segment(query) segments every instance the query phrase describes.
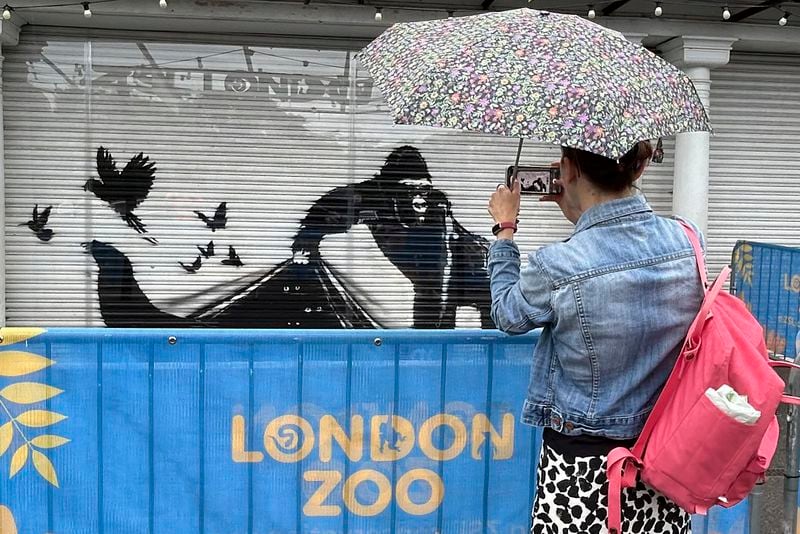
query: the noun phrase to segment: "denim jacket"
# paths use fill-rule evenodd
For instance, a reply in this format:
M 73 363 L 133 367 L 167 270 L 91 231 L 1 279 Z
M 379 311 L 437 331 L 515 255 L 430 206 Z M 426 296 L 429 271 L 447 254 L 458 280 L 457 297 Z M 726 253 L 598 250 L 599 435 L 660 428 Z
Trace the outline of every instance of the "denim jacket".
M 490 247 L 488 264 L 491 282 L 492 316 L 498 328 L 512 335 L 543 327 L 533 358 L 530 381 L 522 415 L 523 423 L 551 428 L 568 435 L 587 434 L 621 439 L 637 437 L 673 366 L 689 325 L 701 306 L 703 291 L 691 244 L 676 220 L 656 216 L 642 196 L 632 196 L 595 205 L 581 215 L 571 236 L 565 241 L 545 246 L 529 255 L 528 265 L 520 271 L 520 251 L 512 240 L 498 240 Z

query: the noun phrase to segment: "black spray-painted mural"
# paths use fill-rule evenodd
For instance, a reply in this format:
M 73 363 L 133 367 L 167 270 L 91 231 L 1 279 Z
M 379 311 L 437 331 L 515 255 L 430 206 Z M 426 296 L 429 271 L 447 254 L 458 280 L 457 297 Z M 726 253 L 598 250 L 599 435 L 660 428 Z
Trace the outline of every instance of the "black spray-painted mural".
M 214 232 L 219 229 L 224 229 L 227 222 L 227 203 L 222 201 L 216 209 L 214 215 L 210 217 L 199 211 L 194 211 L 195 214 Z
M 347 231 L 353 224 L 362 223 L 366 225 L 386 258 L 410 280 L 414 289 L 413 326 L 417 328 L 451 328 L 455 326 L 456 309 L 460 306 L 475 307 L 480 313 L 483 327 L 491 327 L 489 315 L 490 301 L 485 267 L 487 244 L 483 239 L 467 231 L 453 218 L 450 204 L 445 194 L 434 187 L 425 160 L 415 147 L 403 146 L 392 151 L 378 174 L 370 180 L 334 189 L 315 202 L 301 223 L 292 248 L 295 263 L 307 263 L 317 270 L 317 276 L 325 277 L 326 264 L 319 254 L 319 245 L 325 235 Z
M 35 204 L 32 213 L 31 218 L 28 222 L 19 223 L 19 226 L 27 226 L 36 236 L 39 240 L 45 242 L 50 241 L 54 234 L 53 229 L 46 228 L 52 208 L 52 206 L 49 206 L 39 213 L 38 208 L 38 204 Z
M 111 208 L 117 212 L 127 225 L 141 234 L 147 233 L 146 226 L 134 213 L 134 209 L 145 200 L 153 185 L 156 168 L 141 152 L 128 162 L 122 172 L 117 170 L 115 161 L 103 146 L 97 149 L 96 164 L 99 179 L 88 179 L 84 185 L 84 190 L 91 192 L 100 199 L 108 203 Z M 149 237 L 144 238 L 152 243 L 157 244 L 156 239 Z
M 381 253 L 413 286 L 413 328 L 454 328 L 459 307 L 476 309 L 482 328 L 492 328 L 486 260 L 488 245 L 485 239 L 466 230 L 454 217 L 447 195 L 435 187 L 422 154 L 413 146 L 401 146 L 391 151 L 378 173 L 368 180 L 330 190 L 312 204 L 300 222 L 291 247 L 291 256 L 246 285 L 184 317 L 165 312 L 153 304 L 137 282 L 135 267 L 127 257 L 111 243 L 96 239 L 83 244 L 98 266 L 97 291 L 103 323 L 111 327 L 330 328 L 383 328 L 385 319 L 367 311 L 363 300 L 370 298 L 348 283 L 348 273 L 330 264 L 320 247 L 327 236 L 345 233 L 355 225 L 365 225 Z M 83 188 L 107 203 L 128 226 L 153 245 L 159 244 L 133 210 L 146 199 L 155 179 L 156 165 L 143 153 L 133 156 L 120 173 L 108 150 L 100 146 L 96 155 L 97 177 L 86 181 Z M 199 253 L 192 259 L 175 261 L 186 275 L 195 275 L 209 260 L 237 269 L 245 264 L 232 244 L 227 244 L 227 255 L 213 239 L 204 246 L 195 245 Z M 193 211 L 199 222 L 216 234 L 223 234 L 229 217 L 228 202 L 222 201 L 210 215 L 207 205 Z M 54 232 L 46 228 L 50 207 L 39 213 L 37 204 L 27 225 L 42 242 L 50 239 Z

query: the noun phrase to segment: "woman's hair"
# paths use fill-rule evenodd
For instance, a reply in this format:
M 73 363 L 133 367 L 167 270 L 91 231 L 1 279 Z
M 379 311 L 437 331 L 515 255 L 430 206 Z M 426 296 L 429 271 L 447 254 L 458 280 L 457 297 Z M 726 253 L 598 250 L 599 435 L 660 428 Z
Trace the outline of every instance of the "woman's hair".
M 653 149 L 650 141 L 640 141 L 618 160 L 611 159 L 582 150 L 568 147 L 562 147 L 562 157 L 568 158 L 575 163 L 583 176 L 600 189 L 609 192 L 620 192 L 631 186 L 640 175 L 649 162 L 653 154 Z

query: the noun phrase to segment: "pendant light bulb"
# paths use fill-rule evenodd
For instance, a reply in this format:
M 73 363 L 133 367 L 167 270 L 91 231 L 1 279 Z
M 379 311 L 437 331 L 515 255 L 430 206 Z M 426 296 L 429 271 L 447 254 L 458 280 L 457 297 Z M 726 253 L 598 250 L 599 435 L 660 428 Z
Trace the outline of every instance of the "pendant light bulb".
M 722 19 L 726 21 L 730 19 L 731 18 L 731 14 L 729 9 L 727 5 L 726 5 L 723 10 L 722 13 Z
M 589 19 L 594 19 L 596 16 L 596 12 L 593 5 L 589 5 L 589 9 L 587 15 Z
M 6 5 L 5 4 L 2 14 L 3 19 L 6 20 L 10 20 L 12 15 L 10 6 Z
M 786 26 L 788 23 L 788 19 L 791 13 L 785 12 L 783 16 L 779 19 L 778 24 L 781 26 Z
M 380 8 L 376 8 L 375 14 L 374 17 L 375 21 L 379 22 L 382 21 L 382 9 Z
M 168 5 L 167 0 L 159 0 L 159 6 L 164 9 L 168 7 Z
M 84 17 L 88 19 L 92 17 L 92 13 L 88 2 L 84 2 L 82 5 L 84 10 L 84 14 L 83 12 Z
M 657 17 L 658 17 L 662 16 L 663 12 L 661 2 L 656 2 L 656 6 L 654 11 L 654 15 Z

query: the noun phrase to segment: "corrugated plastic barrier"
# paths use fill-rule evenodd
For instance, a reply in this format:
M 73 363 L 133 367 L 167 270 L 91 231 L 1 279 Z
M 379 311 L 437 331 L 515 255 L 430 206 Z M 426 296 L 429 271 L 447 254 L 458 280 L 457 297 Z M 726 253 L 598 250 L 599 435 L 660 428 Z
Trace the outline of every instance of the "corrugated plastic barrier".
M 765 340 L 772 357 L 776 359 L 796 360 L 800 349 L 800 248 L 796 248 L 756 242 L 738 241 L 732 255 L 733 274 L 730 291 L 745 302 L 764 328 Z M 785 447 L 785 467 L 784 471 L 782 532 L 793 534 L 800 531 L 798 520 L 800 505 L 798 501 L 798 483 L 800 476 L 800 412 L 797 407 L 788 407 L 782 418 L 787 422 L 782 430 L 781 446 Z M 788 391 L 795 395 L 800 394 L 800 373 L 793 371 L 788 376 Z M 757 493 L 754 493 L 753 522 L 760 525 L 759 517 L 766 508 Z M 769 534 L 770 529 L 765 527 L 762 532 Z
M 212 534 L 287 533 L 527 533 L 540 432 L 518 423 L 518 413 L 528 380 L 530 354 L 538 336 L 509 337 L 492 331 L 323 331 L 40 329 L 3 328 L 0 361 L 0 526 L 1 534 L 130 533 Z M 746 505 L 696 521 L 696 533 L 746 533 Z

